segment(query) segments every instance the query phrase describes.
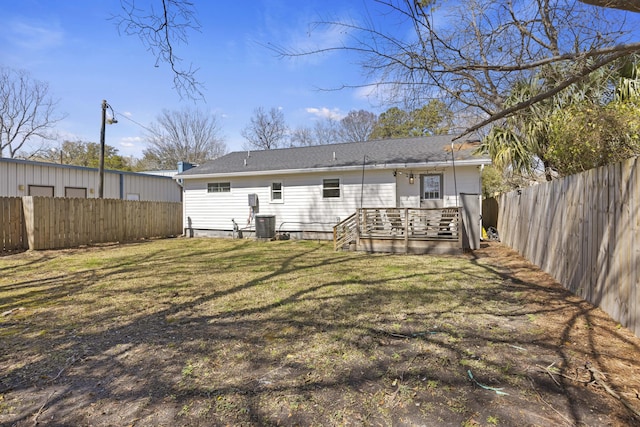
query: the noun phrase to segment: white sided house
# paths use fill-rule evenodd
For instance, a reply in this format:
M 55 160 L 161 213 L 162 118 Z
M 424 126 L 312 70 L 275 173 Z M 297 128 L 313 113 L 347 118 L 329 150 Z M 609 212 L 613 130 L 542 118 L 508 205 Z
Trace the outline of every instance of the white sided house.
M 234 152 L 176 175 L 183 183 L 183 202 L 185 231 L 187 235 L 233 236 L 235 223 L 244 236 L 257 229 L 259 237 L 271 237 L 260 235 L 261 223 L 265 218 L 274 223 L 276 233 L 287 233 L 296 238 L 333 238 L 335 225 L 354 215 L 358 210 L 373 209 L 378 217 L 389 219 L 392 215 L 390 209 L 396 209 L 403 218 L 407 215 L 407 209 L 460 207 L 462 193 L 472 194 L 479 207 L 481 188 L 481 169 L 491 162 L 488 158 L 474 154 L 478 143 L 462 140 L 453 142 L 454 135 L 441 136 L 383 140 L 257 151 Z M 378 226 L 392 232 L 392 224 Z
M 13 197 L 32 196 L 82 198 L 98 198 L 99 170 L 95 168 L 15 159 L 0 158 L 0 197 L 5 196 Z M 178 183 L 170 177 L 111 170 L 104 170 L 103 198 L 114 199 L 149 201 L 160 201 L 181 202 L 182 190 Z

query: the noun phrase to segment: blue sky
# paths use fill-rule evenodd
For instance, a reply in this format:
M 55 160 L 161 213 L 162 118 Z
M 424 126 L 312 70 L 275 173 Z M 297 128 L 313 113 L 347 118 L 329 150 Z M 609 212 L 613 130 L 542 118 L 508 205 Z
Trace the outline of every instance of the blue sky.
M 48 82 L 52 96 L 59 100 L 58 111 L 68 116 L 58 124 L 59 143 L 65 140 L 99 141 L 101 102 L 105 98 L 116 112 L 119 123 L 106 128 L 106 142 L 119 150 L 120 154 L 140 158 L 145 147 L 144 129 L 135 122 L 148 127 L 163 109 L 177 110 L 190 107 L 215 113 L 220 119 L 222 133 L 230 151 L 240 150 L 244 141 L 239 132 L 248 124 L 255 108 L 281 107 L 289 126 L 312 125 L 318 117 L 329 115 L 339 118 L 352 109 L 365 109 L 379 114 L 381 108 L 361 90 L 319 91 L 345 84 L 360 84 L 365 82 L 356 61 L 341 52 L 298 59 L 281 59 L 263 45 L 269 43 L 290 47 L 308 47 L 316 43 L 332 45 L 345 35 L 317 30 L 309 37 L 309 25 L 320 18 L 330 17 L 340 19 L 360 16 L 366 3 L 325 0 L 298 2 L 279 0 L 258 0 L 250 2 L 195 1 L 202 32 L 190 32 L 189 44 L 177 46 L 179 56 L 199 69 L 197 76 L 204 86 L 205 103 L 180 98 L 173 88 L 173 76 L 165 64 L 155 67 L 155 60 L 136 37 L 120 35 L 114 22 L 109 17 L 120 12 L 120 0 L 0 0 L 0 15 L 4 18 L 0 30 L 0 65 L 28 71 L 34 79 Z
M 412 31 L 409 27 L 375 10 L 377 3 L 370 0 L 256 0 L 249 2 L 194 0 L 202 32 L 190 32 L 188 44 L 176 45 L 178 56 L 198 69 L 197 78 L 204 86 L 205 103 L 182 99 L 173 88 L 173 76 L 166 63 L 156 67 L 156 60 L 135 36 L 119 35 L 115 21 L 108 18 L 121 12 L 119 0 L 0 0 L 0 15 L 4 19 L 0 29 L 0 65 L 28 71 L 34 79 L 48 82 L 52 96 L 59 100 L 58 111 L 67 117 L 57 125 L 58 141 L 50 144 L 54 147 L 66 140 L 99 141 L 101 102 L 105 98 L 116 112 L 119 123 L 106 128 L 106 142 L 119 150 L 120 154 L 140 158 L 145 147 L 143 127 L 154 122 L 163 109 L 176 110 L 189 107 L 212 113 L 219 118 L 222 135 L 230 151 L 241 150 L 244 142 L 240 132 L 248 123 L 256 108 L 281 108 L 289 127 L 313 126 L 315 120 L 328 116 L 339 119 L 351 110 L 364 109 L 378 114 L 386 109 L 375 97 L 367 96 L 368 89 L 321 90 L 368 83 L 356 58 L 343 51 L 297 58 L 281 58 L 264 46 L 269 44 L 300 50 L 340 45 L 345 32 L 314 27 L 313 23 L 322 19 L 340 21 L 353 20 L 368 27 L 367 16 L 378 25 L 385 24 L 383 31 Z M 630 14 L 627 28 L 636 28 L 640 14 Z M 137 5 L 159 4 L 159 0 L 135 0 Z

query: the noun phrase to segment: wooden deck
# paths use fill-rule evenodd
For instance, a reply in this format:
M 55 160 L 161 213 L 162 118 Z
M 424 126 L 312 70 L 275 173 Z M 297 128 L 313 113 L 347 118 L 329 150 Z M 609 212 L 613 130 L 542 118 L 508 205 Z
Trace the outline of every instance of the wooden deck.
M 334 249 L 348 249 L 371 252 L 410 253 L 420 254 L 427 253 L 458 253 L 462 251 L 461 215 L 460 208 L 452 208 L 425 209 L 415 208 L 366 208 L 360 209 L 353 215 L 334 227 Z

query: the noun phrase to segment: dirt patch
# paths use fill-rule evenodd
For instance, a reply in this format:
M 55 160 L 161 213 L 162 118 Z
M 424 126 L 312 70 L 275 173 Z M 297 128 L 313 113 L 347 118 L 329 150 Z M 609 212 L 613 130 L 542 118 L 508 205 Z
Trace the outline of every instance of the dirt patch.
M 565 393 L 566 403 L 564 412 L 554 409 L 568 424 L 603 425 L 637 425 L 640 421 L 640 358 L 640 340 L 598 308 L 565 290 L 551 277 L 504 245 L 492 244 L 475 253 L 479 260 L 488 259 L 504 276 L 505 292 L 523 299 L 523 307 L 534 328 L 541 332 L 533 342 L 540 350 L 531 360 L 537 363 L 531 367 L 536 374 L 529 379 L 538 399 L 548 406 L 560 403 L 553 399 L 553 393 L 545 393 L 543 383 L 549 390 L 562 389 Z M 588 423 L 584 415 L 598 412 L 598 408 L 608 406 L 616 414 L 613 418 L 599 417 Z
M 17 254 L 0 258 L 0 313 L 8 313 L 0 318 L 0 424 L 21 426 L 44 425 L 105 426 L 140 425 L 365 425 L 538 426 L 557 425 L 622 426 L 639 424 L 640 340 L 601 311 L 564 290 L 547 275 L 501 244 L 487 244 L 472 254 L 456 257 L 377 255 L 332 252 L 329 245 L 298 241 L 261 243 L 207 239 L 182 239 L 125 246 Z

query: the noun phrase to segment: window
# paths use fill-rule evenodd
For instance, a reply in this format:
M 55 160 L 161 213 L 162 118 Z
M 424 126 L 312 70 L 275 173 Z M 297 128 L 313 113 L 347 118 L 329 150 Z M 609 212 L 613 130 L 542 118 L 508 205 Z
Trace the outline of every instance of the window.
M 68 198 L 87 198 L 87 190 L 86 188 L 76 187 L 65 187 L 65 197 Z
M 282 182 L 273 182 L 271 185 L 271 201 L 274 202 L 282 202 L 283 200 L 283 186 Z
M 139 194 L 135 193 L 127 193 L 126 196 L 126 200 L 133 201 L 139 201 L 140 199 L 140 198 Z
M 421 179 L 422 189 L 422 200 L 442 199 L 442 174 L 433 174 L 431 175 L 422 175 L 422 181 Z
M 323 179 L 323 198 L 340 198 L 340 180 L 336 178 L 330 179 Z
M 29 185 L 28 189 L 28 193 L 30 196 L 53 197 L 54 197 L 54 187 L 52 186 Z
M 218 182 L 216 183 L 208 183 L 207 186 L 207 192 L 209 193 L 230 192 L 231 186 L 230 187 L 230 182 Z

